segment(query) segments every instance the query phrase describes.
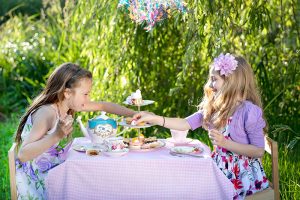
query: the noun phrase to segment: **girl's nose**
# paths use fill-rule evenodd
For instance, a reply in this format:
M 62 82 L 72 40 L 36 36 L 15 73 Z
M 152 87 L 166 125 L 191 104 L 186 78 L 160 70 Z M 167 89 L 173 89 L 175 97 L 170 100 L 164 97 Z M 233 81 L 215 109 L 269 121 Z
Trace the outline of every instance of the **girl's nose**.
M 213 88 L 213 84 L 214 83 L 210 82 L 209 87 L 213 89 L 214 87 Z

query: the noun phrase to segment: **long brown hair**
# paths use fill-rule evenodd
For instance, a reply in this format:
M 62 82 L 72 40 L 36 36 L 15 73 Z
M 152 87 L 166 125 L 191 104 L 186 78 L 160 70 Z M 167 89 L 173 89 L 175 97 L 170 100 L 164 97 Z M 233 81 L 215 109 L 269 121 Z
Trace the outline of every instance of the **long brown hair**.
M 28 107 L 26 112 L 21 118 L 18 128 L 16 132 L 15 140 L 19 145 L 21 141 L 21 134 L 27 119 L 30 114 L 31 113 L 43 105 L 57 103 L 64 100 L 64 92 L 66 88 L 74 88 L 81 79 L 86 78 L 92 79 L 92 75 L 91 72 L 80 67 L 79 65 L 71 63 L 64 63 L 54 70 L 52 74 L 48 78 L 46 85 L 43 91 L 34 99 L 32 104 Z M 74 110 L 69 110 L 67 114 L 74 114 Z
M 215 71 L 212 65 L 210 67 L 210 71 L 209 75 L 208 80 L 204 87 L 204 96 L 199 106 L 200 110 L 203 112 L 204 120 L 203 126 L 207 129 L 211 126 L 217 129 L 219 129 L 225 126 L 227 121 L 233 114 L 240 103 L 246 100 L 250 101 L 254 104 L 262 108 L 262 103 L 260 93 L 255 81 L 254 73 L 250 65 L 244 58 L 239 56 L 235 56 L 235 58 L 238 63 L 238 65 L 231 75 L 228 76 L 220 75 L 219 71 Z M 210 76 L 213 74 L 217 74 L 223 78 L 224 82 L 219 94 L 215 94 L 210 86 L 211 82 Z M 267 127 L 264 129 L 266 133 Z

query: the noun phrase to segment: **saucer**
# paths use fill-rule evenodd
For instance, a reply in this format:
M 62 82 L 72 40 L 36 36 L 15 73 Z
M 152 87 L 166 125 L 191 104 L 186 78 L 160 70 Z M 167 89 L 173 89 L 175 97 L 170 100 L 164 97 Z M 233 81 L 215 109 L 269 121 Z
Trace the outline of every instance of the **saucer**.
M 107 156 L 110 157 L 119 157 L 123 156 L 129 152 L 129 149 L 128 148 L 124 148 L 122 149 L 110 151 L 103 151 L 102 153 Z
M 192 142 L 193 140 L 194 139 L 188 138 L 187 138 L 183 141 L 178 142 L 176 141 L 172 138 L 167 138 L 166 141 L 171 143 L 179 145 L 177 144 L 188 144 Z
M 94 145 L 90 143 L 85 143 L 87 144 L 73 144 L 72 146 L 73 150 L 80 152 L 85 152 L 90 149 L 99 150 L 97 151 L 102 151 L 103 147 L 104 146 L 96 145 L 98 144 Z

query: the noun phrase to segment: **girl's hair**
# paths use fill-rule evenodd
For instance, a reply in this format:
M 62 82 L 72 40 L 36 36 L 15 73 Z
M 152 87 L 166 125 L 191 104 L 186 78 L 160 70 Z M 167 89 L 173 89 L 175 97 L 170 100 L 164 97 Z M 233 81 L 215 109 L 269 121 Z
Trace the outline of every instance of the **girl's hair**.
M 227 121 L 233 114 L 240 103 L 246 100 L 250 101 L 257 106 L 262 107 L 262 104 L 260 95 L 259 90 L 256 84 L 255 79 L 254 73 L 251 67 L 248 63 L 244 58 L 239 56 L 235 56 L 235 59 L 238 63 L 238 65 L 231 75 L 228 76 L 220 75 L 220 71 L 215 71 L 213 65 L 210 66 L 210 71 L 209 75 L 208 80 L 204 87 L 204 96 L 199 106 L 200 110 L 203 112 L 204 120 L 203 124 L 206 129 L 214 127 L 214 128 L 219 129 L 225 126 Z M 211 74 L 217 74 L 222 77 L 224 81 L 223 85 L 220 90 L 216 95 L 210 86 L 211 82 Z
M 71 63 L 65 63 L 55 69 L 48 79 L 45 87 L 43 91 L 34 99 L 32 104 L 29 107 L 24 115 L 22 116 L 16 133 L 15 140 L 18 144 L 21 142 L 21 134 L 27 119 L 30 114 L 31 113 L 43 105 L 57 103 L 64 100 L 64 92 L 66 88 L 75 88 L 78 84 L 80 80 L 85 78 L 92 79 L 92 75 L 91 72 L 80 67 L 79 65 Z M 75 113 L 72 109 L 67 112 L 72 115 Z

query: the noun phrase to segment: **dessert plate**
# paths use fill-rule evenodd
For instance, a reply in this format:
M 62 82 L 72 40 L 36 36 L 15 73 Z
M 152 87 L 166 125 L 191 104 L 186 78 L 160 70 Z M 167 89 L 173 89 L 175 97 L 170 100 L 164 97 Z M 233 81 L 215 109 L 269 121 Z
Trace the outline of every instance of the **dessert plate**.
M 143 100 L 143 103 L 139 105 L 132 104 L 131 102 L 124 101 L 123 104 L 135 106 L 144 106 L 149 105 L 154 103 L 156 101 L 150 100 Z
M 103 151 L 102 153 L 107 156 L 110 157 L 119 157 L 123 156 L 129 152 L 129 149 L 127 148 L 122 148 L 124 149 L 120 149 L 111 151 Z
M 203 157 L 203 155 L 201 155 L 203 152 L 204 151 L 203 148 L 196 146 L 175 146 L 177 147 L 172 147 L 170 150 L 170 152 L 172 155 L 176 154 L 181 155 L 186 155 L 190 156 Z
M 132 128 L 147 128 L 152 126 L 154 126 L 150 124 L 140 125 L 142 126 L 127 124 L 126 121 L 122 121 L 118 123 L 120 124 L 119 125 Z
M 84 152 L 89 149 L 93 149 L 97 150 L 102 151 L 104 147 L 99 145 L 94 145 L 90 143 L 86 143 L 88 144 L 74 144 L 72 145 L 72 149 L 79 152 Z
M 177 145 L 182 144 L 182 145 L 191 143 L 193 140 L 194 139 L 188 138 L 187 138 L 183 141 L 179 141 L 179 142 L 174 140 L 173 138 L 167 138 L 166 141 Z
M 156 141 L 160 144 L 158 146 L 150 148 L 141 148 L 143 147 L 139 148 L 132 148 L 129 146 L 130 151 L 143 152 L 153 151 L 161 148 L 165 146 L 166 145 L 164 141 L 160 140 L 158 140 Z

